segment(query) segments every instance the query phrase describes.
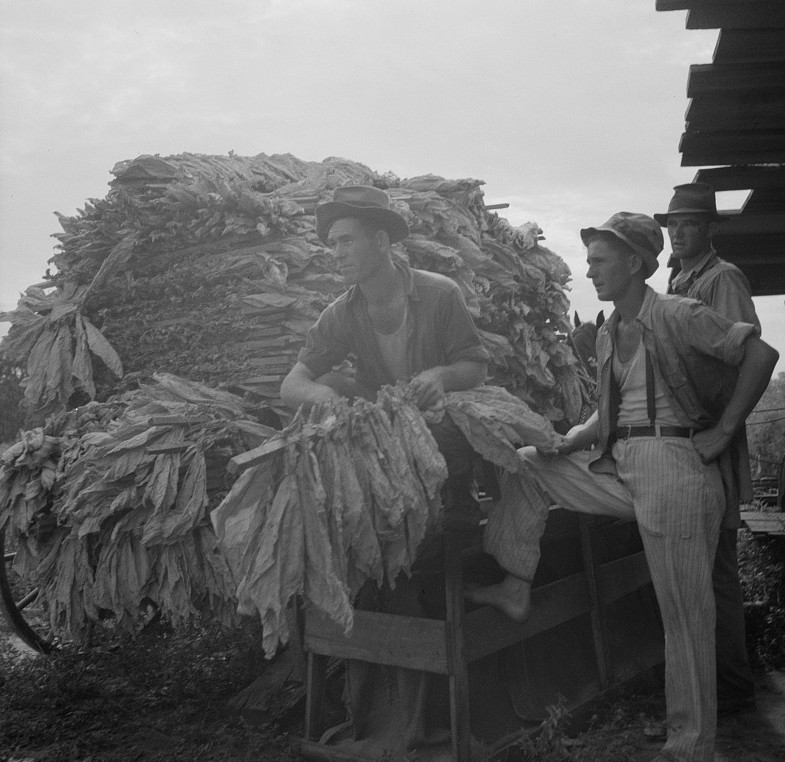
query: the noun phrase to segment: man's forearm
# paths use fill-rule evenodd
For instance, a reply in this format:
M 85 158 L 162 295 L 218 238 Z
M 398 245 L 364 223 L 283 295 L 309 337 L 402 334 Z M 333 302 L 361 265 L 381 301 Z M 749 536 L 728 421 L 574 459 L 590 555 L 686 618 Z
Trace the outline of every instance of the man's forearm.
M 766 389 L 779 357 L 778 352 L 755 336 L 751 336 L 745 343 L 744 359 L 739 369 L 739 376 L 733 394 L 720 419 L 718 426 L 723 434 L 731 438 L 744 423 Z
M 732 396 L 716 426 L 693 435 L 693 444 L 705 463 L 712 462 L 729 446 L 735 434 L 744 424 L 747 417 L 759 400 L 766 388 L 779 356 L 775 350 L 755 336 L 751 336 L 745 341 L 743 362 L 739 368 L 739 376 Z
M 558 453 L 566 454 L 585 449 L 595 444 L 598 440 L 599 428 L 599 415 L 596 410 L 585 423 L 577 425 L 571 428 L 564 438 L 561 444 L 556 447 Z
M 487 374 L 487 365 L 481 362 L 464 360 L 445 366 L 438 366 L 430 370 L 437 372 L 445 392 L 466 390 L 480 385 L 485 381 Z
M 311 405 L 339 396 L 332 388 L 309 378 L 304 373 L 292 372 L 282 382 L 280 393 L 282 402 L 291 409 L 297 409 L 301 404 Z

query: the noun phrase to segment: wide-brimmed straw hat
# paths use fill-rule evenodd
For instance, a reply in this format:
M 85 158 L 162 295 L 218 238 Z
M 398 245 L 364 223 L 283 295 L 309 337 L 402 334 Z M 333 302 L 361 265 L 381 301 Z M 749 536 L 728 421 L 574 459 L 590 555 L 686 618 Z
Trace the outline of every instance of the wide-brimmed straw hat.
M 408 236 L 409 232 L 407 223 L 403 216 L 391 209 L 389 196 L 384 190 L 371 186 L 355 185 L 336 188 L 333 193 L 333 200 L 316 207 L 316 228 L 319 239 L 326 244 L 330 228 L 335 221 L 342 218 L 351 217 L 374 222 L 387 232 L 391 243 L 399 241 Z
M 585 246 L 593 234 L 602 231 L 607 231 L 626 244 L 643 258 L 647 278 L 651 276 L 657 269 L 659 265 L 657 258 L 664 246 L 664 240 L 660 226 L 655 220 L 645 214 L 626 212 L 620 212 L 615 214 L 602 225 L 581 229 L 580 234 Z
M 717 213 L 714 187 L 705 183 L 695 182 L 675 186 L 673 196 L 669 204 L 667 212 L 653 215 L 661 226 L 667 227 L 668 216 L 672 214 L 697 213 L 709 215 L 714 221 L 721 221 L 728 218 Z

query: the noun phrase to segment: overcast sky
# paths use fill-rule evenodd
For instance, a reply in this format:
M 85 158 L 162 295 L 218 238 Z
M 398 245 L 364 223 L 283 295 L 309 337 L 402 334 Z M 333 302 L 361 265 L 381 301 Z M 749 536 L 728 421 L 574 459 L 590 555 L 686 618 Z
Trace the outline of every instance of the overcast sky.
M 338 155 L 405 178 L 426 173 L 485 180 L 486 203 L 510 203 L 503 214 L 515 225 L 534 220 L 543 228 L 547 245 L 564 258 L 573 272 L 572 305 L 585 320 L 602 308 L 587 280 L 579 228 L 603 222 L 615 211 L 665 212 L 674 184 L 692 181 L 696 168 L 681 168 L 678 144 L 684 126 L 688 65 L 711 62 L 717 31 L 685 30 L 686 11 L 656 13 L 654 0 L 254 0 L 0 0 L 0 309 L 13 309 L 21 291 L 42 279 L 59 226 L 53 212 L 72 214 L 88 199 L 105 197 L 114 163 L 145 153 L 289 153 L 312 162 Z M 765 338 L 785 357 L 784 296 L 756 298 Z M 719 195 L 720 208 L 738 208 L 739 196 Z M 664 291 L 665 266 L 650 282 Z

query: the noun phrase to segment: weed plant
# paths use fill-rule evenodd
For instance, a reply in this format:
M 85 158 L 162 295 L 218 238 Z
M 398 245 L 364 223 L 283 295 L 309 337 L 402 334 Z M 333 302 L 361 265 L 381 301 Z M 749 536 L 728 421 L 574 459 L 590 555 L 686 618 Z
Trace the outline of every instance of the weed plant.
M 739 568 L 745 602 L 745 617 L 747 632 L 747 645 L 753 667 L 765 670 L 785 670 L 785 538 L 775 536 L 763 537 L 754 536 L 745 528 L 739 533 Z

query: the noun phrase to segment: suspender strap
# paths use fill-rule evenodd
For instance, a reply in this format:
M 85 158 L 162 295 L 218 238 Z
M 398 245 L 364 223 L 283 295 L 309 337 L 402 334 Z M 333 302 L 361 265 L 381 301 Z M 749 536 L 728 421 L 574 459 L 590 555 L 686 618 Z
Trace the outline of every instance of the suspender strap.
M 649 352 L 644 347 L 645 357 L 646 391 L 647 405 L 647 411 L 650 425 L 655 426 L 656 412 L 654 384 L 654 373 L 653 364 Z

